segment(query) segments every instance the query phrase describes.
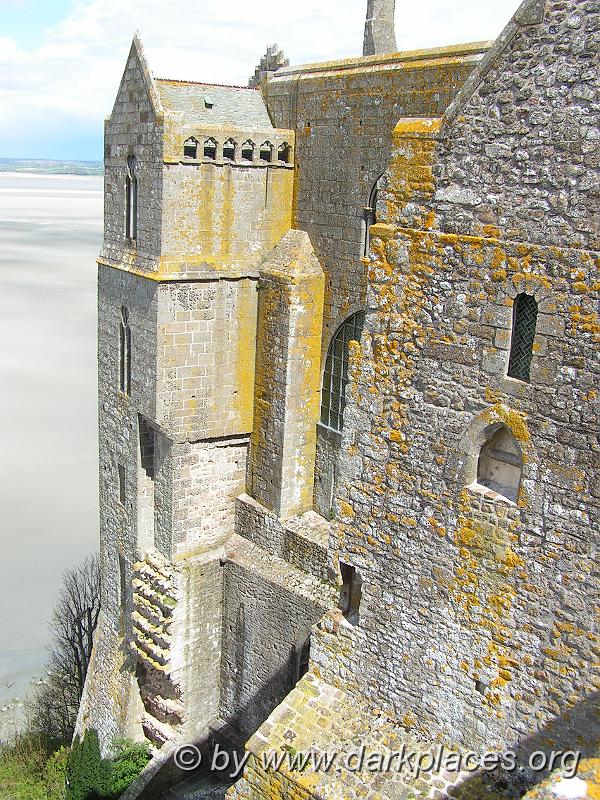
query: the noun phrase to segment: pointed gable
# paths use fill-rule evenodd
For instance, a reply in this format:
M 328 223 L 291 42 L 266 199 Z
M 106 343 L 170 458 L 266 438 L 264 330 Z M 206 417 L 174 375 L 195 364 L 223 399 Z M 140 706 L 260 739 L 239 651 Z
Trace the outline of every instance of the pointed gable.
M 591 248 L 597 246 L 598 104 L 599 74 L 596 55 L 600 52 L 598 5 L 588 0 L 525 0 L 496 42 L 448 109 L 440 134 L 443 141 L 436 185 L 435 211 L 442 230 L 470 232 L 478 236 L 488 226 L 496 226 L 506 238 L 552 244 L 569 243 L 573 246 Z
M 139 110 L 138 122 L 148 122 L 150 116 L 156 122 L 162 122 L 163 116 L 163 109 L 158 91 L 144 52 L 142 43 L 137 31 L 133 39 L 111 116 L 111 120 L 123 113 L 127 113 L 129 117 L 136 114 L 136 103 Z

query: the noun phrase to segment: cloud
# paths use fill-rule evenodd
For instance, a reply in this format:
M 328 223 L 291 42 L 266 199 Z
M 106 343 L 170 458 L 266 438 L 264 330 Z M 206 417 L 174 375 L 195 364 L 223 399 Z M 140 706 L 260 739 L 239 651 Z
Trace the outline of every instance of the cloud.
M 294 64 L 361 54 L 366 0 L 303 0 L 302 4 L 288 0 L 265 0 L 254 6 L 240 0 L 179 0 L 165 4 L 164 0 L 77 0 L 68 15 L 58 24 L 46 31 L 42 45 L 28 52 L 12 39 L 0 40 L 0 156 L 51 157 L 49 145 L 57 158 L 68 158 L 74 137 L 94 145 L 87 158 L 100 158 L 102 119 L 110 112 L 134 30 L 139 29 L 154 75 L 224 83 L 245 84 L 268 43 L 277 41 Z M 517 8 L 518 0 L 501 0 L 483 4 L 478 0 L 431 0 L 426 4 L 398 4 L 396 24 L 398 44 L 403 49 L 462 42 L 495 37 Z M 62 130 L 65 152 L 58 152 Z M 71 156 L 81 158 L 86 155 L 78 151 Z

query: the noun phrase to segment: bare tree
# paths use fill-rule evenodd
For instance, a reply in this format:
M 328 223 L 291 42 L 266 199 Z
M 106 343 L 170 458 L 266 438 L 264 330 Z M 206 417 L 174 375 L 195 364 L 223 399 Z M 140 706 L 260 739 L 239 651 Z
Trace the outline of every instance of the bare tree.
M 36 693 L 31 702 L 31 724 L 35 729 L 60 742 L 70 742 L 91 656 L 94 634 L 97 624 L 100 607 L 100 576 L 98 556 L 92 556 L 64 574 L 62 587 L 50 621 L 51 640 L 48 668 L 48 678 Z

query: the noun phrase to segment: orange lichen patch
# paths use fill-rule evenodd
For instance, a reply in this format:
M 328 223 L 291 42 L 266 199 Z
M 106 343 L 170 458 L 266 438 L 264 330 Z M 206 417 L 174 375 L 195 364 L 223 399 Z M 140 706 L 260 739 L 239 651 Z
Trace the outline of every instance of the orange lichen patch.
M 434 531 L 438 536 L 443 537 L 446 535 L 446 528 L 438 521 L 433 517 L 428 517 L 427 521 Z
M 487 224 L 483 226 L 483 232 L 486 237 L 491 238 L 498 238 L 500 235 L 500 229 L 498 226 L 491 224 Z
M 355 515 L 353 507 L 345 501 L 341 500 L 338 502 L 341 516 L 352 519 Z
M 569 306 L 569 310 L 571 317 L 571 332 L 574 336 L 578 333 L 591 333 L 596 341 L 600 338 L 600 318 L 597 312 L 592 311 L 588 312 L 583 311 L 581 307 L 577 305 Z
M 524 560 L 519 556 L 509 547 L 506 551 L 503 562 L 509 569 L 513 569 L 524 565 Z
M 503 404 L 498 402 L 494 404 L 492 408 L 484 412 L 484 417 L 491 422 L 495 421 L 498 419 L 506 423 L 519 443 L 523 444 L 528 443 L 531 439 L 526 420 L 525 415 L 518 411 L 508 408 Z
M 432 229 L 435 223 L 436 216 L 434 212 L 430 211 L 426 216 L 423 222 L 423 228 L 427 230 Z
M 442 122 L 441 118 L 404 118 L 399 120 L 393 132 L 395 140 L 415 134 L 420 135 L 434 135 L 440 130 Z

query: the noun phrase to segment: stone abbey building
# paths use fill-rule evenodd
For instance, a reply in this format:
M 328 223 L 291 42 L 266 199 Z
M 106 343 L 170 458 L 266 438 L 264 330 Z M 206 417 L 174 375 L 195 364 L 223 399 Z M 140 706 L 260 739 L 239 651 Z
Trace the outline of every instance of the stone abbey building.
M 524 0 L 496 42 L 396 53 L 392 0 L 369 0 L 363 57 L 292 67 L 271 47 L 247 88 L 153 78 L 136 37 L 105 133 L 105 236 L 99 263 L 99 376 L 102 611 L 78 725 L 98 729 L 105 750 L 118 735 L 149 740 L 161 765 L 180 743 L 245 745 L 249 755 L 242 777 L 227 791 L 229 800 L 335 798 L 489 797 L 475 778 L 437 772 L 413 783 L 396 770 L 264 768 L 264 752 L 338 751 L 364 746 L 372 754 L 445 745 L 458 751 L 575 749 L 590 757 L 598 749 L 598 537 L 600 500 L 598 263 L 600 6 L 598 0 Z M 155 797 L 151 774 L 135 796 Z

